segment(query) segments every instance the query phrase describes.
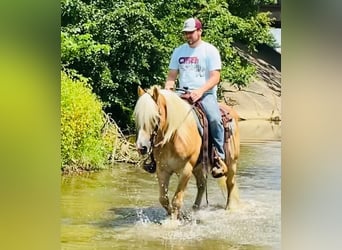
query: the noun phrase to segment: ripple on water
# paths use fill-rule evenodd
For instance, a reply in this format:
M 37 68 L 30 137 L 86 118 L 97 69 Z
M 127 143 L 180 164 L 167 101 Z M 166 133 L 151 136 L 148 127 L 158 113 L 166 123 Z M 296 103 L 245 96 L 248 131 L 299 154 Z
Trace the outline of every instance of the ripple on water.
M 63 182 L 61 205 L 62 211 L 62 235 L 61 239 L 63 249 L 174 249 L 198 250 L 205 249 L 246 249 L 250 250 L 263 249 L 280 249 L 280 142 L 267 143 L 243 145 L 238 170 L 238 184 L 240 191 L 241 203 L 239 207 L 232 211 L 224 211 L 225 198 L 221 195 L 215 179 L 208 179 L 208 188 L 209 206 L 202 206 L 200 211 L 194 212 L 190 210 L 196 192 L 195 181 L 191 178 L 184 200 L 184 215 L 182 221 L 172 221 L 167 217 L 165 212 L 158 202 L 158 186 L 155 176 L 126 166 L 95 174 L 90 178 L 74 178 L 67 182 Z M 170 188 L 171 194 L 175 188 L 174 183 Z M 202 203 L 205 204 L 205 196 Z

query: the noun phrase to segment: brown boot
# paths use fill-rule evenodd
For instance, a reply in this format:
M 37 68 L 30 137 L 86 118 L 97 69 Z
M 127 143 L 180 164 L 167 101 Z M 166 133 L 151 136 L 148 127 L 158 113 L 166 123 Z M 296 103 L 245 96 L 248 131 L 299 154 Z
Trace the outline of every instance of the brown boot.
M 215 161 L 214 166 L 211 171 L 212 175 L 214 178 L 218 178 L 224 176 L 226 172 L 227 174 L 228 168 L 225 163 L 221 158 L 216 158 Z

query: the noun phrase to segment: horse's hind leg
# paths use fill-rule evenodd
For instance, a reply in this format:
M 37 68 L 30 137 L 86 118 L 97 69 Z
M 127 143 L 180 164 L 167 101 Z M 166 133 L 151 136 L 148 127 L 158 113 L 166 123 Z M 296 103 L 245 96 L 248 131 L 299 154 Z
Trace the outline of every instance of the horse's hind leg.
M 201 165 L 194 167 L 193 173 L 196 179 L 197 191 L 197 193 L 195 201 L 193 207 L 194 210 L 198 210 L 200 207 L 203 195 L 206 188 L 206 182 L 207 180 L 205 175 L 204 174 L 202 165 Z
M 169 181 L 171 176 L 172 175 L 166 172 L 158 172 L 157 175 L 159 186 L 159 201 L 161 205 L 165 208 L 169 216 L 172 212 L 172 207 L 171 207 L 168 195 Z
M 232 162 L 229 166 L 228 168 L 229 168 L 226 178 L 227 190 L 228 190 L 227 194 L 227 198 L 226 209 L 230 209 L 236 207 L 239 201 L 239 194 L 238 187 L 236 183 L 236 176 L 237 160 L 232 160 Z

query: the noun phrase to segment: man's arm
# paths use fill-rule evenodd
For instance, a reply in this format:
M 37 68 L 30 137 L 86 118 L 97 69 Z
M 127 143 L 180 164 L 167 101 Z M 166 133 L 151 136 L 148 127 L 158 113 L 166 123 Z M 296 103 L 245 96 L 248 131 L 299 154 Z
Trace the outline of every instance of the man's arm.
M 165 85 L 165 89 L 172 90 L 175 88 L 175 82 L 178 75 L 178 70 L 174 70 L 173 69 L 169 70 Z
M 195 102 L 201 98 L 205 92 L 211 89 L 217 85 L 220 81 L 220 71 L 218 70 L 212 70 L 214 71 L 210 71 L 210 75 L 208 80 L 207 81 L 203 86 L 198 89 L 194 90 L 192 90 L 190 95 L 191 95 L 192 100 Z
M 209 78 L 205 84 L 200 88 L 199 89 L 202 93 L 203 94 L 207 91 L 211 89 L 217 85 L 220 81 L 220 71 L 218 70 L 212 70 L 214 71 L 210 71 L 210 75 Z

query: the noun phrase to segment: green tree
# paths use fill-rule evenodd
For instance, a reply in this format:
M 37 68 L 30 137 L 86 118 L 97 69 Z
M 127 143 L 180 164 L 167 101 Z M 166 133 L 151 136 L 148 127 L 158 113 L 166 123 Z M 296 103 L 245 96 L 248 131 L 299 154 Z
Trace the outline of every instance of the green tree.
M 62 50 L 61 60 L 63 67 L 75 70 L 89 79 L 89 83 L 104 104 L 104 108 L 118 124 L 123 129 L 133 127 L 131 115 L 137 96 L 136 92 L 137 86 L 148 87 L 155 84 L 163 84 L 167 73 L 168 62 L 173 49 L 184 41 L 180 29 L 185 19 L 192 16 L 200 18 L 204 26 L 204 39 L 219 47 L 223 63 L 222 79 L 241 86 L 247 85 L 255 71 L 254 67 L 239 55 L 233 45 L 238 42 L 246 44 L 251 51 L 255 50 L 256 46 L 261 43 L 272 44 L 272 38 L 269 31 L 271 21 L 266 13 L 258 13 L 258 4 L 270 2 L 266 0 L 262 1 L 249 1 L 245 2 L 234 0 L 195 0 L 191 1 L 181 0 L 158 1 L 146 0 L 135 1 L 131 0 L 61 0 L 62 18 L 61 46 Z
M 76 69 L 80 74 L 91 79 L 90 83 L 93 87 L 93 91 L 99 96 L 104 103 L 105 111 L 111 114 L 120 127 L 128 127 L 133 125 L 131 118 L 131 111 L 136 99 L 136 90 L 138 85 L 146 87 L 153 83 L 161 82 L 164 77 L 163 73 L 166 60 L 164 59 L 165 49 L 161 41 L 164 34 L 160 31 L 161 27 L 158 21 L 142 2 L 128 1 L 90 1 L 89 5 L 80 1 L 64 1 L 62 5 L 62 38 L 62 63 L 64 67 Z M 75 25 L 74 19 L 78 21 Z M 85 49 L 88 45 L 90 49 Z

